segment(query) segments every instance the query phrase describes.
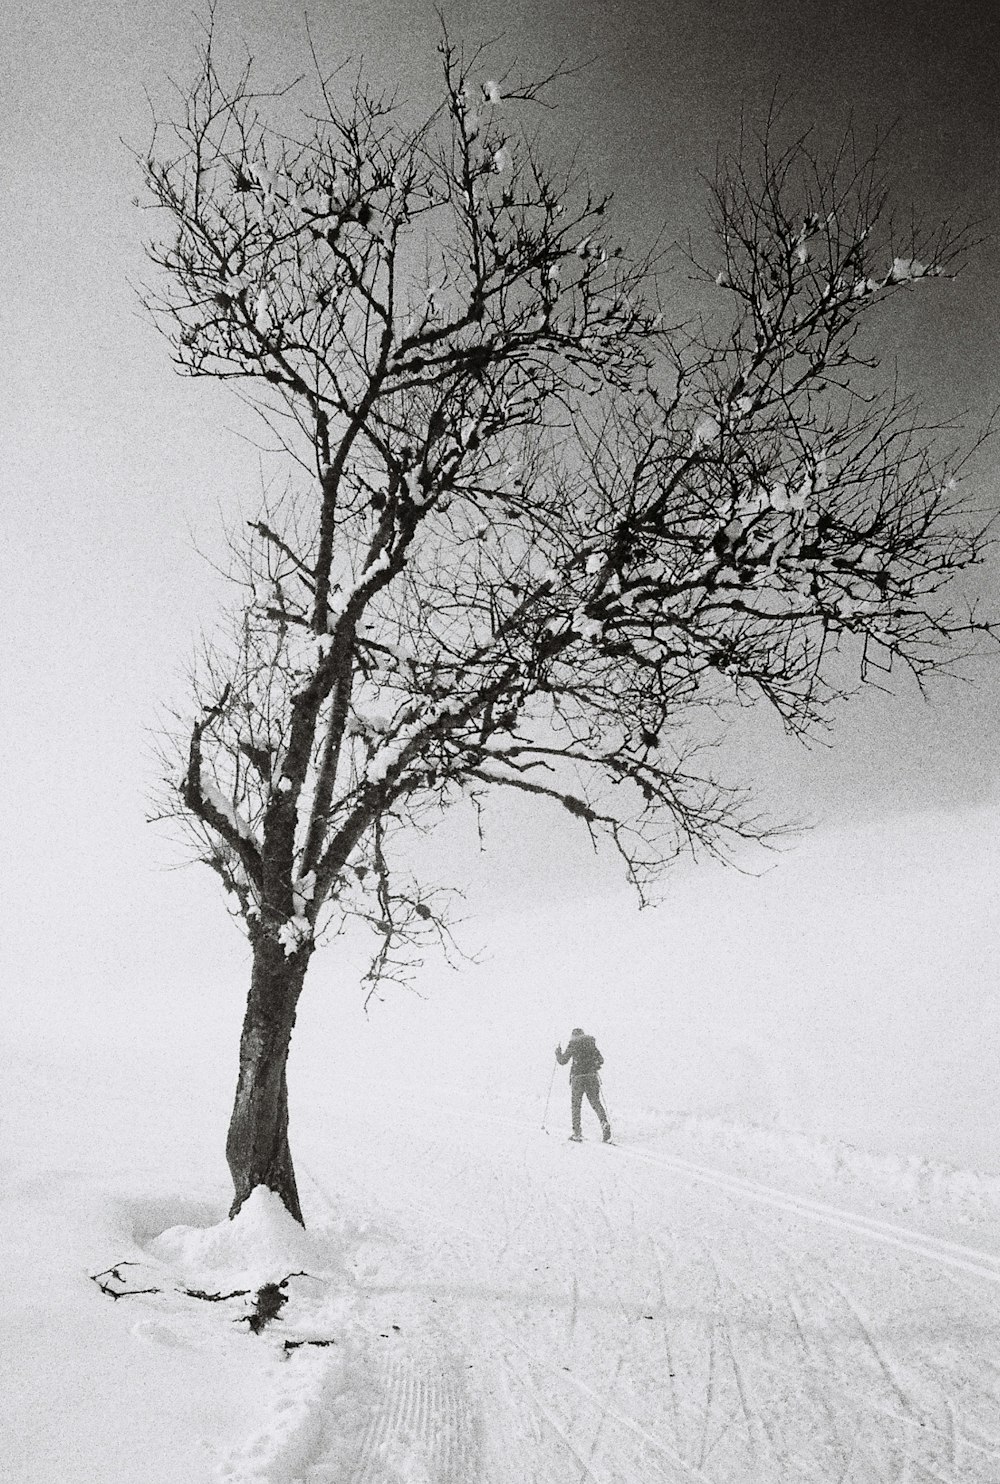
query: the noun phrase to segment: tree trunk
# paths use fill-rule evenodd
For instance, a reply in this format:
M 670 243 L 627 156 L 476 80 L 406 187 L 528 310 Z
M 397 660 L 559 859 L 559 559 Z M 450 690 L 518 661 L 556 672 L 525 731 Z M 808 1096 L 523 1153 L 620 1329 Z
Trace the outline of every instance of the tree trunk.
M 234 1218 L 255 1187 L 262 1185 L 278 1194 L 295 1221 L 303 1222 L 288 1140 L 288 1116 L 286 1066 L 298 998 L 301 991 L 309 954 L 302 950 L 288 957 L 281 945 L 262 935 L 255 944 L 251 982 L 241 1037 L 238 1083 L 225 1152 L 236 1192 L 229 1216 Z

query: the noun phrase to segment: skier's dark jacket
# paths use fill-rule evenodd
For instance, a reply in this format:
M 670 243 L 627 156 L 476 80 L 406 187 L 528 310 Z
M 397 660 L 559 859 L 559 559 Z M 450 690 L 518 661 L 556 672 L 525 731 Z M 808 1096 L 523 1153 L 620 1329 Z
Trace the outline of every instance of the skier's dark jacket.
M 561 1054 L 557 1052 L 557 1061 L 563 1066 L 572 1058 L 570 1074 L 571 1079 L 580 1076 L 597 1073 L 603 1064 L 603 1058 L 596 1045 L 594 1037 L 589 1035 L 570 1037 L 565 1050 Z

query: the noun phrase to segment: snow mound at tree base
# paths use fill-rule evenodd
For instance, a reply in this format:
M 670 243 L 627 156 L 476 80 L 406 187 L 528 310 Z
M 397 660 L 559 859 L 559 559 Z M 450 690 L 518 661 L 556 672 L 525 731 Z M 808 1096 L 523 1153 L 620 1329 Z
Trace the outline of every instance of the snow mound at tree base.
M 148 1238 L 104 1274 L 105 1320 L 127 1319 L 129 1339 L 161 1365 L 165 1356 L 210 1357 L 222 1372 L 234 1366 L 254 1377 L 257 1413 L 243 1435 L 206 1445 L 206 1464 L 218 1484 L 294 1484 L 351 1478 L 362 1484 L 463 1484 L 479 1476 L 479 1419 L 465 1383 L 465 1361 L 442 1334 L 428 1329 L 426 1296 L 399 1287 L 397 1265 L 383 1266 L 399 1240 L 389 1229 L 357 1216 L 333 1216 L 320 1192 L 309 1190 L 309 1231 L 294 1221 L 274 1192 L 258 1187 L 236 1216 L 202 1226 L 176 1225 Z M 265 1296 L 278 1299 L 262 1324 L 248 1322 L 261 1316 Z M 140 1201 L 140 1231 L 155 1207 Z M 124 1237 L 127 1220 L 116 1227 Z
M 280 1283 L 294 1273 L 307 1273 L 319 1279 L 349 1281 L 348 1266 L 335 1234 L 328 1230 L 307 1231 L 292 1217 L 277 1194 L 262 1185 L 254 1189 L 235 1218 L 206 1227 L 178 1225 L 162 1232 L 148 1243 L 148 1250 L 159 1261 L 171 1267 L 186 1286 L 205 1288 L 221 1282 L 231 1286 L 259 1287 L 270 1283 Z

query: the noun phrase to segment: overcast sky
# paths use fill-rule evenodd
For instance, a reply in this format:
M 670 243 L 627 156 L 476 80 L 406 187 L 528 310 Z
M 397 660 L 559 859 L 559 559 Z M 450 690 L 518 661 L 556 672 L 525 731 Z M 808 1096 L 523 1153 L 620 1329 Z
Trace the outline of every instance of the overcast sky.
M 142 148 L 150 130 L 148 96 L 166 102 L 166 77 L 190 73 L 198 26 L 189 7 L 148 0 L 5 0 L 0 125 L 0 331 L 3 347 L 0 484 L 5 528 L 2 687 L 7 746 L 3 785 L 6 908 L 26 943 L 57 901 L 67 957 L 100 941 L 109 964 L 108 921 L 154 938 L 176 932 L 175 914 L 215 891 L 207 875 L 195 889 L 158 874 L 170 852 L 143 823 L 150 731 L 219 595 L 217 581 L 194 548 L 215 549 L 224 517 L 258 485 L 256 454 L 235 432 L 240 415 L 226 390 L 174 375 L 165 344 L 143 318 L 130 285 L 144 274 L 141 243 L 150 221 L 133 205 L 139 178 L 122 140 Z M 560 60 L 590 65 L 562 86 L 560 112 L 545 116 L 556 152 L 576 144 L 600 186 L 615 188 L 620 227 L 639 238 L 697 228 L 716 146 L 731 144 L 741 107 L 753 113 L 777 87 L 794 122 L 836 130 L 852 114 L 863 138 L 894 125 L 885 153 L 904 207 L 978 219 L 994 237 L 977 250 L 962 280 L 906 307 L 895 344 L 902 381 L 928 397 L 932 412 L 982 419 L 998 400 L 1000 228 L 1000 7 L 990 0 L 888 5 L 871 0 L 495 0 L 488 6 L 468 0 L 446 7 L 450 31 L 473 42 L 498 38 L 498 55 L 544 71 Z M 960 811 L 997 802 L 998 663 L 984 659 L 967 684 L 941 684 L 930 707 L 908 693 L 865 697 L 846 714 L 833 746 L 808 754 L 765 735 L 751 762 L 767 797 L 831 825 L 918 810 Z M 312 0 L 309 19 L 319 47 L 331 61 L 363 51 L 377 73 L 416 93 L 433 77 L 436 24 L 430 0 L 384 0 L 368 4 Z M 221 0 L 220 31 L 232 43 L 244 41 L 276 80 L 296 76 L 308 63 L 302 14 L 287 0 Z M 550 819 L 519 843 L 518 873 L 497 868 L 495 889 L 522 893 L 534 858 L 540 882 L 552 867 Z M 995 450 L 977 466 L 983 505 L 999 502 Z

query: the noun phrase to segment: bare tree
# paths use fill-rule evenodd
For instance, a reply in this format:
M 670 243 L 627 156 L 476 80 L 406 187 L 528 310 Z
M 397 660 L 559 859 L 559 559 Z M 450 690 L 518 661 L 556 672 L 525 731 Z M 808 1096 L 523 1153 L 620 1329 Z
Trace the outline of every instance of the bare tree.
M 694 271 L 704 307 L 684 326 L 666 324 L 656 296 L 664 265 L 613 243 L 607 205 L 575 168 L 552 168 L 530 127 L 553 82 L 488 75 L 486 57 L 442 37 L 440 101 L 422 115 L 366 84 L 318 74 L 313 108 L 254 88 L 250 64 L 227 82 L 208 36 L 196 79 L 139 163 L 167 225 L 148 251 L 160 274 L 146 299 L 185 374 L 238 381 L 291 461 L 287 493 L 265 504 L 238 544 L 239 603 L 195 676 L 198 713 L 167 781 L 164 811 L 184 821 L 245 924 L 254 959 L 227 1152 L 238 1210 L 256 1185 L 268 1186 L 302 1220 L 287 1136 L 286 1059 L 300 993 L 317 938 L 359 915 L 378 932 L 369 988 L 447 926 L 440 898 L 394 868 L 393 841 L 455 801 L 510 789 L 556 803 L 616 849 L 641 893 L 678 851 L 767 835 L 744 793 L 713 776 L 712 749 L 728 707 L 763 700 L 800 736 L 822 723 L 831 699 L 900 661 L 921 678 L 985 625 L 947 596 L 950 580 L 979 560 L 985 543 L 927 417 L 876 375 L 889 301 L 949 272 L 961 243 L 949 231 L 895 237 L 876 163 L 846 141 L 825 165 L 805 137 L 778 150 L 771 127 L 720 164 L 711 194 L 716 258 Z

